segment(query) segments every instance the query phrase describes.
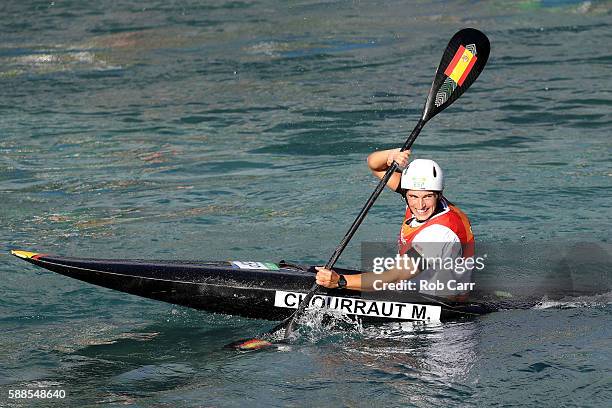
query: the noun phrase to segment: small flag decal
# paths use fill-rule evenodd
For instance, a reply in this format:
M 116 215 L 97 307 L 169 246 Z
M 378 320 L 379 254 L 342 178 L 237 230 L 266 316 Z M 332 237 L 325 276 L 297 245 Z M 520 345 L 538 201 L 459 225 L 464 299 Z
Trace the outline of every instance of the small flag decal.
M 464 46 L 460 46 L 449 65 L 443 73 L 453 80 L 456 84 L 460 86 L 462 85 L 477 59 L 476 55 L 470 50 Z

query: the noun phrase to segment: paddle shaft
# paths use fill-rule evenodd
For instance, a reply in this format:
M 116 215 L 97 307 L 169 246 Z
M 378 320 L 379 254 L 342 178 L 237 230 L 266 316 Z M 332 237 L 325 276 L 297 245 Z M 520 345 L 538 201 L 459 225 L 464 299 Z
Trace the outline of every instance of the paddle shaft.
M 389 180 L 398 167 L 398 165 L 394 160 L 392 164 L 388 169 L 365 204 L 331 257 L 325 265 L 325 269 L 331 269 L 335 264 L 361 224 L 370 209 L 383 190 Z M 300 303 L 296 311 L 290 316 L 274 328 L 271 332 L 272 333 L 283 327 L 287 321 L 291 320 L 288 332 L 291 331 L 296 315 L 300 315 L 308 305 L 320 286 L 315 282 L 309 292 Z M 409 150 L 427 121 L 421 118 L 400 150 L 400 151 Z
M 331 257 L 325 265 L 326 270 L 332 268 L 365 218 L 368 212 L 383 190 L 390 178 L 399 166 L 394 160 L 392 164 L 387 170 L 385 174 L 363 207 L 360 212 Z M 400 150 L 403 151 L 410 149 L 420 132 L 426 122 L 420 119 L 408 138 Z

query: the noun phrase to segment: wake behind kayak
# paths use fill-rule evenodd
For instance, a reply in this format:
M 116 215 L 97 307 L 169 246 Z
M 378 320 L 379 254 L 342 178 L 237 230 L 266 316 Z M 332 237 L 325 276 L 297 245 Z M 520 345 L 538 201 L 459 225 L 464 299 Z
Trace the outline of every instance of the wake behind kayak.
M 313 266 L 303 266 L 285 263 L 230 261 L 163 261 L 72 258 L 14 250 L 12 254 L 35 265 L 84 282 L 143 297 L 205 311 L 269 320 L 281 320 L 289 316 L 297 307 L 311 286 L 316 272 Z M 495 310 L 486 305 L 477 303 L 458 303 L 407 292 L 363 292 L 351 290 L 324 289 L 310 301 L 310 306 L 336 311 L 361 318 L 364 322 L 397 321 L 418 321 L 433 322 L 483 314 Z M 358 274 L 362 271 L 336 268 L 341 274 Z

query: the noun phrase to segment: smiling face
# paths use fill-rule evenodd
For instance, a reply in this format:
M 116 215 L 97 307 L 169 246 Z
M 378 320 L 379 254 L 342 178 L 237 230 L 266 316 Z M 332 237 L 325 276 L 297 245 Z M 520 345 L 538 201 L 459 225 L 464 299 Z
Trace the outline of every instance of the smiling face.
M 406 194 L 407 202 L 411 212 L 418 221 L 425 221 L 433 215 L 436 209 L 438 200 L 440 196 L 440 192 L 430 191 L 408 190 Z

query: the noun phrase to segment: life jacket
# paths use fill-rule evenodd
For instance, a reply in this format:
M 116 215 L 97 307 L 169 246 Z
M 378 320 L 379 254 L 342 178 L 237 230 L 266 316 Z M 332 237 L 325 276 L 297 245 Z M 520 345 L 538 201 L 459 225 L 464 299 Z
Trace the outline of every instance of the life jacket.
M 447 227 L 457 235 L 462 245 L 462 258 L 474 257 L 474 238 L 468 217 L 457 207 L 450 203 L 442 196 L 440 203 L 442 210 L 423 223 L 414 227 L 410 225 L 414 217 L 407 204 L 406 211 L 398 239 L 399 254 L 403 256 L 412 246 L 412 242 L 415 236 L 426 227 L 437 224 Z

